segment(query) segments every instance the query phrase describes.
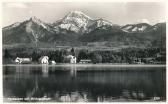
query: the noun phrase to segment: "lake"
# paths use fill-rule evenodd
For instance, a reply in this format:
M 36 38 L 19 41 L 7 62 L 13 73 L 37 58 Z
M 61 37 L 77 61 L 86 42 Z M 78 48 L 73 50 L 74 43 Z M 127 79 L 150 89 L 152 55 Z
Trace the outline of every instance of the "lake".
M 52 66 L 44 65 L 37 65 L 39 66 L 33 65 L 34 66 L 26 65 L 9 65 L 3 66 L 3 90 L 4 102 L 124 102 L 138 102 L 142 101 L 145 102 L 162 101 L 166 101 L 166 67 L 164 66 L 157 67 L 153 66 L 147 67 L 135 67 L 137 66 L 132 67 L 126 66 L 128 67 L 121 67 L 94 65 L 59 65 Z

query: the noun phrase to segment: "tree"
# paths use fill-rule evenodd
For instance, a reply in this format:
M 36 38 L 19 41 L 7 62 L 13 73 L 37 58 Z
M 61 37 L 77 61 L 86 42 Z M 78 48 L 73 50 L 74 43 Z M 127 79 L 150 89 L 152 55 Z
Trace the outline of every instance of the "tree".
M 63 62 L 64 57 L 65 55 L 64 54 L 64 50 L 60 50 L 62 51 L 59 51 L 58 58 L 58 62 L 61 62 L 59 63 Z
M 88 57 L 87 52 L 86 52 L 83 50 L 82 49 L 79 53 L 77 58 L 78 62 L 82 59 L 88 59 Z
M 75 51 L 73 47 L 71 50 L 71 53 L 74 57 L 75 55 Z
M 91 53 L 91 56 L 90 54 L 92 62 L 95 63 L 102 63 L 102 56 L 100 54 L 96 53 Z
M 4 58 L 6 58 L 6 59 L 11 57 L 11 56 L 6 48 L 4 51 Z
M 38 55 L 36 51 L 33 51 L 32 56 L 32 61 L 38 61 Z

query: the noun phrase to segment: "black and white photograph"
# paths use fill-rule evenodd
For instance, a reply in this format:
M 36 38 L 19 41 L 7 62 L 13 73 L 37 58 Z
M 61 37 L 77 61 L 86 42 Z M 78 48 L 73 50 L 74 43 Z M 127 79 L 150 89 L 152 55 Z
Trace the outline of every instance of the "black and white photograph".
M 16 103 L 20 102 L 24 103 L 29 102 L 33 103 L 50 102 L 118 102 L 166 102 L 166 19 L 166 2 L 139 2 L 105 2 L 91 2 L 87 1 L 79 2 L 75 1 L 69 2 L 60 1 L 54 2 L 1 2 L 2 10 L 2 24 L 2 77 L 2 83 L 3 103 L 13 102 Z

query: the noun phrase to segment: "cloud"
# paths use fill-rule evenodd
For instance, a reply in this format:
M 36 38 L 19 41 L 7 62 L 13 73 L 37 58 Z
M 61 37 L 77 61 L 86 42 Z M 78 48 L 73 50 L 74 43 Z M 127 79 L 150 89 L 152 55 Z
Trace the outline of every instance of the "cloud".
M 142 19 L 142 23 L 148 23 L 149 25 L 149 21 L 146 19 Z
M 13 8 L 27 8 L 28 6 L 24 3 L 8 3 L 7 2 L 6 7 Z
M 162 19 L 161 19 L 157 21 L 160 23 L 167 21 Z
M 142 19 L 138 19 L 135 23 L 145 23 L 149 24 L 151 23 L 147 20 L 149 19 L 144 19 L 146 18 Z
M 33 14 L 33 13 L 30 9 L 29 14 Z

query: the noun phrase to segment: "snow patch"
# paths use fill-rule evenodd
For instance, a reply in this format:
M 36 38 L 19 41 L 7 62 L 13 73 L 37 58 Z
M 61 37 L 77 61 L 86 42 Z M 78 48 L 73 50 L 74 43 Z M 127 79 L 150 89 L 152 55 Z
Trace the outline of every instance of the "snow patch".
M 148 26 L 143 26 L 137 30 L 141 31 L 144 31 L 147 27 Z
M 78 16 L 82 16 L 88 19 L 92 20 L 94 20 L 82 12 L 80 11 L 72 11 L 68 14 L 71 15 L 73 15 L 74 14 Z
M 132 30 L 132 32 L 134 32 L 138 30 L 137 26 L 136 28 L 135 26 Z
M 134 26 L 128 26 L 124 28 L 124 30 L 128 30 L 132 28 Z
M 76 32 L 80 31 L 79 30 L 74 24 L 62 24 L 58 26 L 62 29 L 70 30 Z
M 106 21 L 102 19 L 99 19 L 97 22 L 97 27 L 99 27 L 107 25 L 113 26 L 112 25 L 111 23 Z
M 30 33 L 33 31 L 31 27 L 32 23 L 33 22 L 28 22 L 26 25 L 26 30 L 29 34 Z
M 32 17 L 31 19 L 32 21 L 46 29 L 48 28 L 43 24 L 45 23 L 43 23 L 38 19 L 36 17 Z

